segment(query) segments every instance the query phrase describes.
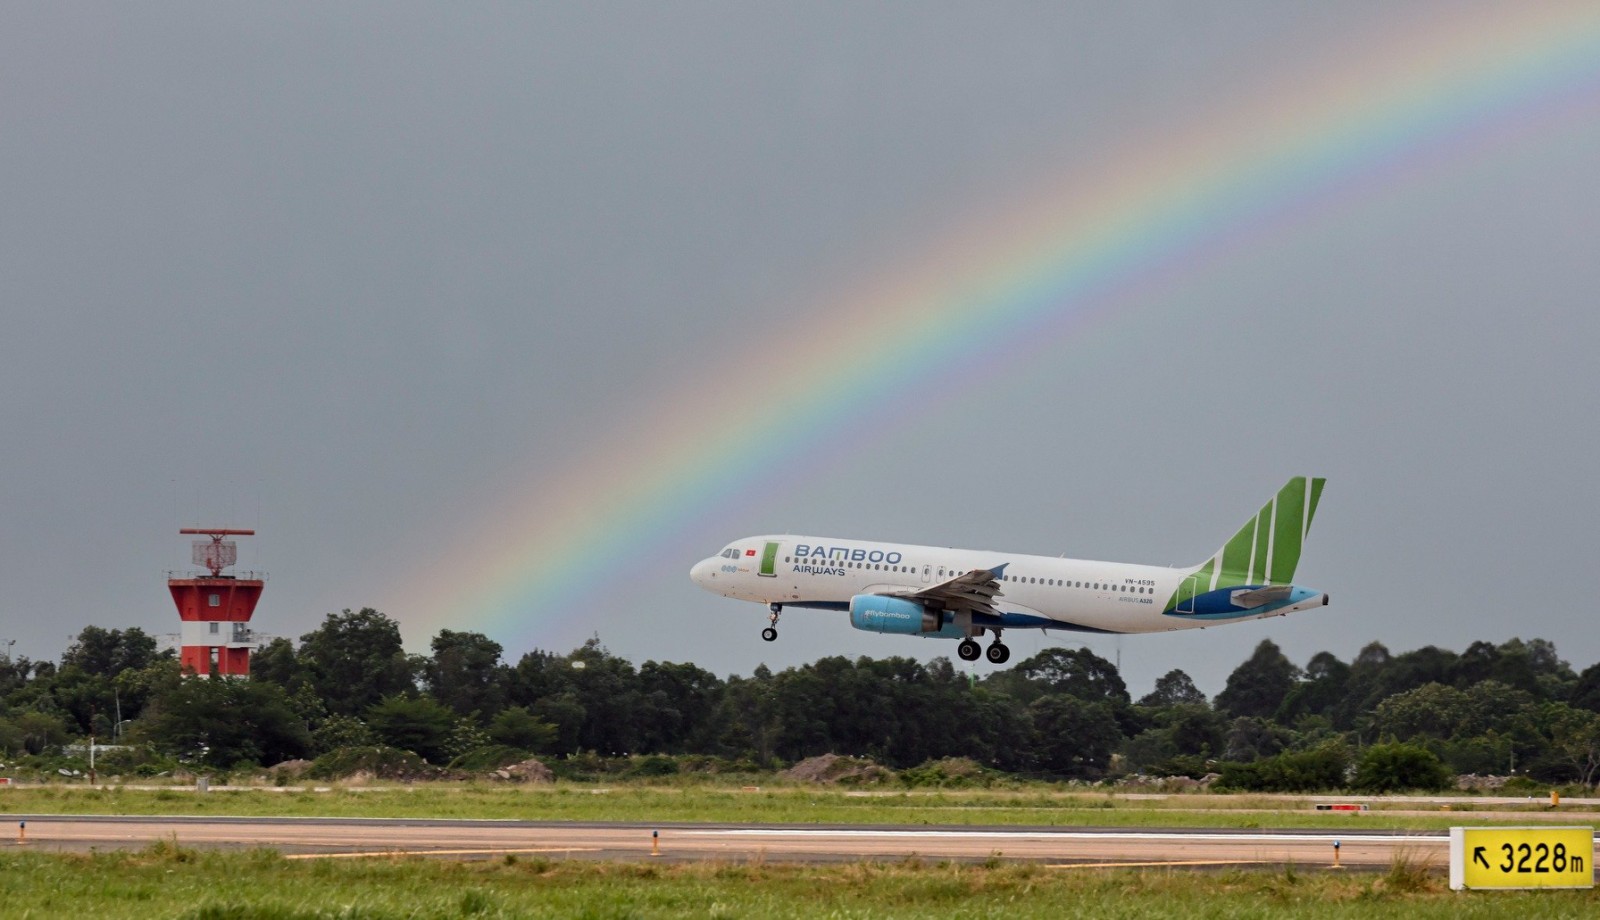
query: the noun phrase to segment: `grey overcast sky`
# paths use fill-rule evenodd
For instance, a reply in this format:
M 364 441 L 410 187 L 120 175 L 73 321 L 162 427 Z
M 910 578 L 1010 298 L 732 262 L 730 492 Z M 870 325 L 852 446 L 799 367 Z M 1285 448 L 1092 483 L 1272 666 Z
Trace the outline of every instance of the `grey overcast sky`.
M 686 580 L 688 566 L 738 535 L 790 531 L 1155 563 L 1203 560 L 1293 473 L 1330 479 L 1297 580 L 1332 593 L 1326 611 L 1195 632 L 1085 642 L 1121 664 L 1135 697 L 1176 666 L 1212 694 L 1263 637 L 1301 663 L 1323 649 L 1347 658 L 1374 639 L 1396 650 L 1543 636 L 1579 669 L 1600 659 L 1594 608 L 1600 257 L 1600 114 L 1518 122 L 1467 150 L 1440 150 L 1145 293 L 1078 330 L 1006 350 L 973 343 L 987 364 L 907 400 L 905 418 L 838 441 L 824 461 L 708 506 L 645 566 L 620 558 L 592 600 L 545 627 L 467 616 L 448 624 L 396 586 L 446 580 L 500 493 L 527 488 L 620 435 L 616 427 L 738 350 L 780 354 L 798 315 L 833 316 L 828 299 L 921 259 L 987 218 L 1027 208 L 1031 192 L 1104 171 L 1109 161 L 1237 120 L 1237 106 L 1350 70 L 1363 50 L 1501 15 L 1509 27 L 1540 4 L 1221 1 L 1206 3 L 7 3 L 0 10 L 0 641 L 31 657 L 56 658 L 86 624 L 176 632 L 164 572 L 189 567 L 185 524 L 249 526 L 241 566 L 271 573 L 256 621 L 262 631 L 296 638 L 339 609 L 380 605 L 419 652 L 440 627 L 490 632 L 511 662 L 536 646 L 563 653 L 591 634 L 630 660 L 691 660 L 724 676 L 841 654 L 952 656 L 953 644 L 854 632 L 839 614 L 789 612 L 778 644 L 761 643 L 762 609 L 704 594 Z M 1075 638 L 1008 635 L 1018 657 Z M 676 411 L 714 418 L 715 400 Z

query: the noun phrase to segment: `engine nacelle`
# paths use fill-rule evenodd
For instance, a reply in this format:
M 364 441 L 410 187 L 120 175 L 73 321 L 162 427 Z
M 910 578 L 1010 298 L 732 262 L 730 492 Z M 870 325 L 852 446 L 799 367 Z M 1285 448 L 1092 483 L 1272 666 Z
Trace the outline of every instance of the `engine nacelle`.
M 916 602 L 892 596 L 864 594 L 854 596 L 850 603 L 850 621 L 852 626 L 858 629 L 883 633 L 918 635 L 941 632 L 945 624 L 941 612 L 929 610 Z

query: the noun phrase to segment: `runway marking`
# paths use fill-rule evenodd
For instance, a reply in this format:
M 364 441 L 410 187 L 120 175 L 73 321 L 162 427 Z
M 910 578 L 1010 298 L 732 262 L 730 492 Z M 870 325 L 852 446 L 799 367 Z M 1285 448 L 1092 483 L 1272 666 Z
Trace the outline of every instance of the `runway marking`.
M 1407 844 L 1447 844 L 1450 838 L 1443 834 L 1413 835 L 1373 835 L 1354 833 L 1270 834 L 1140 832 L 1017 831 L 877 830 L 762 829 L 728 829 L 706 830 L 674 829 L 673 834 L 681 836 L 861 837 L 966 839 L 1091 840 L 1149 840 L 1205 842 L 1330 842 L 1336 840 L 1400 845 Z
M 1055 864 L 1045 864 L 1043 868 L 1056 869 L 1082 869 L 1180 866 L 1218 866 L 1278 863 L 1282 860 L 1173 860 L 1169 861 L 1075 863 Z
M 285 854 L 283 859 L 340 859 L 424 856 L 443 856 L 592 852 L 600 851 L 600 847 L 548 847 L 544 848 L 522 848 L 396 850 L 353 852 Z

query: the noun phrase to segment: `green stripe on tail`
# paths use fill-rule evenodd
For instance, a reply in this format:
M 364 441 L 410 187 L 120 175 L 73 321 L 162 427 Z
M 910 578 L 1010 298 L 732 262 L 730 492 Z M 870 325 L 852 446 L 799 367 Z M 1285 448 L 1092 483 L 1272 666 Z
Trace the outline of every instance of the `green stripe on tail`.
M 1195 595 L 1223 586 L 1291 583 L 1299 561 L 1304 541 L 1325 483 L 1325 478 L 1293 477 L 1251 520 L 1247 522 L 1208 560 L 1195 568 L 1177 589 L 1165 608 L 1168 613 Z

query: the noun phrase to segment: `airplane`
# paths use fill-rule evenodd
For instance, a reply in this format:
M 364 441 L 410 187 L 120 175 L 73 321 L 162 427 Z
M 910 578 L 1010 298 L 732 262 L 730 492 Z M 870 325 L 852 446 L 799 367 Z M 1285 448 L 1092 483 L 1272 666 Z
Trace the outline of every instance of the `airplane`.
M 1328 605 L 1328 593 L 1291 583 L 1326 479 L 1300 476 L 1291 480 L 1207 561 L 1179 568 L 810 536 L 768 535 L 739 539 L 692 567 L 690 579 L 713 594 L 768 605 L 770 623 L 761 638 L 775 642 L 780 614 L 785 607 L 847 611 L 852 627 L 873 632 L 960 640 L 958 656 L 974 662 L 981 654 L 977 638 L 988 632 L 993 638 L 983 655 L 997 665 L 1011 657 L 1001 638 L 1003 630 L 1036 628 L 1111 634 L 1138 633 L 1198 628 L 1286 614 Z

